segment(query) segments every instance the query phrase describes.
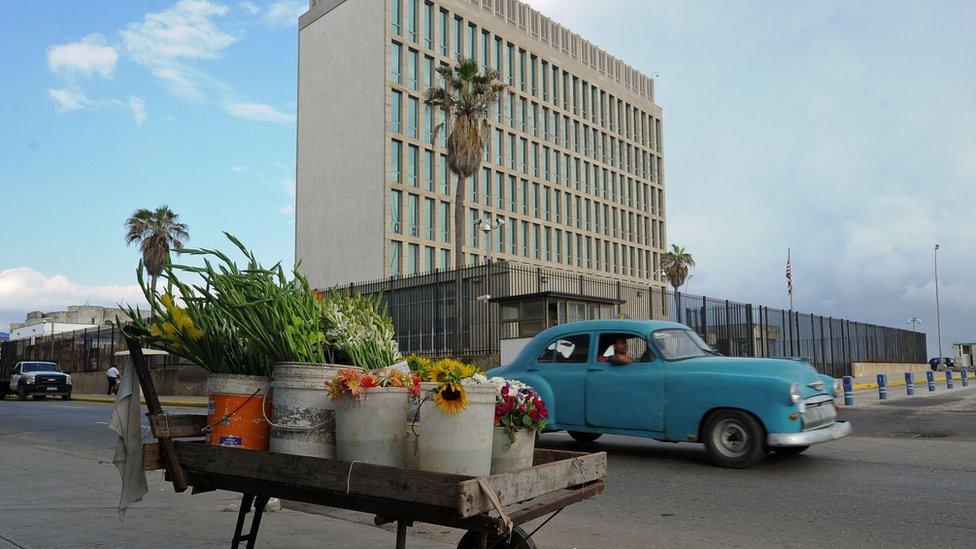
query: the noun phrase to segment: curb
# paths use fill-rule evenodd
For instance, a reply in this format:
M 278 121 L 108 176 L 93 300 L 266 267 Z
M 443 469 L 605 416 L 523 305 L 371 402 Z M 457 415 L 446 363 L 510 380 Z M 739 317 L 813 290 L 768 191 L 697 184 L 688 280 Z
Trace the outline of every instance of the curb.
M 195 407 L 204 408 L 208 407 L 208 402 L 174 399 L 160 398 L 160 406 Z M 110 404 L 114 404 L 116 400 L 112 397 L 86 396 L 80 396 L 72 395 L 72 401 L 88 402 Z M 146 400 L 142 399 L 139 402 L 144 405 Z
M 877 389 L 878 387 L 877 383 L 860 383 L 853 385 L 853 390 L 857 391 L 858 390 Z M 888 382 L 887 387 L 894 387 L 905 386 L 906 382 L 902 380 Z M 915 385 L 918 386 L 926 386 L 928 381 L 924 378 L 920 380 L 916 380 Z M 940 381 L 937 377 L 936 382 L 937 386 Z M 954 381 L 958 381 L 958 378 L 954 378 Z M 944 380 L 942 380 L 943 384 Z

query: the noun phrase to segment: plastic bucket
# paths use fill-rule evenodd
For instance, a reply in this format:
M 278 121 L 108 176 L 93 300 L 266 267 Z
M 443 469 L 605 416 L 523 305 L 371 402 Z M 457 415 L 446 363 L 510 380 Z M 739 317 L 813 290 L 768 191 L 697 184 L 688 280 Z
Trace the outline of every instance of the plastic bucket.
M 206 387 L 208 398 L 208 423 L 212 428 L 209 438 L 209 444 L 265 451 L 268 451 L 270 427 L 264 419 L 265 412 L 263 408 L 267 399 L 270 386 L 268 377 L 228 374 L 212 374 L 207 378 Z
M 336 446 L 337 458 L 342 461 L 352 461 L 396 467 L 404 467 L 406 452 L 405 446 L 406 432 L 404 428 L 408 413 L 409 388 L 377 388 L 368 389 L 361 397 L 346 395 L 335 402 Z
M 275 364 L 271 384 L 273 400 L 270 418 L 271 425 L 269 450 L 273 452 L 336 459 L 335 445 L 334 406 L 326 390 L 326 384 L 342 369 L 351 367 L 342 365 L 286 362 Z
M 492 385 L 464 384 L 468 397 L 468 406 L 457 415 L 445 413 L 436 407 L 435 398 L 425 398 L 420 407 L 420 415 L 423 426 L 417 441 L 418 466 L 420 470 L 475 476 L 490 475 L 491 467 L 495 399 L 496 388 Z M 425 396 L 438 385 L 425 382 L 422 386 Z
M 535 442 L 535 433 L 525 429 L 520 429 L 516 434 L 515 443 L 510 442 L 508 435 L 503 427 L 494 427 L 491 461 L 491 474 L 512 472 L 528 468 L 533 465 L 533 461 Z

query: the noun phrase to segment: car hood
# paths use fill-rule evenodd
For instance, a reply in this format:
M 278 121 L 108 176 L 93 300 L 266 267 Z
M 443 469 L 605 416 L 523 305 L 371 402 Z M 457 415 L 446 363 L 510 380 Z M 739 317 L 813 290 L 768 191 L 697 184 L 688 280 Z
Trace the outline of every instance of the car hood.
M 44 371 L 37 371 L 25 372 L 24 375 L 67 375 L 66 373 L 52 370 L 46 370 Z
M 674 365 L 681 365 L 683 369 L 705 373 L 709 372 L 729 374 L 751 375 L 780 378 L 800 385 L 802 394 L 808 396 L 815 394 L 829 394 L 831 387 L 820 376 L 810 363 L 802 360 L 709 356 L 673 362 Z M 822 390 L 810 387 L 810 383 L 824 382 Z

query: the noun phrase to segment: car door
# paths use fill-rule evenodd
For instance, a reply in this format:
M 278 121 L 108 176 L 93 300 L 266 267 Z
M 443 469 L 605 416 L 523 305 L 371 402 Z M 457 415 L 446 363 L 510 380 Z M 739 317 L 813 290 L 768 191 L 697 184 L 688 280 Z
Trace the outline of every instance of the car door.
M 664 407 L 666 376 L 665 363 L 655 355 L 646 338 L 638 333 L 615 332 L 602 334 L 597 338 L 598 346 L 589 363 L 586 381 L 586 423 L 592 427 L 660 432 L 664 431 Z M 604 358 L 610 352 L 605 348 L 604 341 L 624 335 L 631 343 L 631 349 L 636 347 L 632 363 L 615 365 Z
M 554 401 L 552 423 L 564 426 L 585 426 L 585 383 L 590 355 L 590 342 L 591 336 L 588 332 L 551 338 L 543 348 L 542 352 L 526 370 L 542 377 L 552 389 Z
M 16 390 L 21 376 L 21 371 L 22 365 L 18 364 L 12 369 L 9 381 L 9 387 L 12 391 Z

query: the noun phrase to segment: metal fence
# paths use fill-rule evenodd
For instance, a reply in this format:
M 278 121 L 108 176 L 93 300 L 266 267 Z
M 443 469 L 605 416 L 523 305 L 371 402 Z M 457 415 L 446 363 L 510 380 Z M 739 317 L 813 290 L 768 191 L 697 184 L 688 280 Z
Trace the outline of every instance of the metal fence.
M 670 320 L 687 324 L 720 353 L 730 356 L 799 357 L 809 358 L 819 371 L 835 376 L 848 375 L 853 362 L 925 363 L 926 345 L 924 333 L 708 297 L 674 293 L 658 285 L 642 285 L 501 261 L 461 269 L 461 307 L 455 307 L 456 271 L 435 271 L 407 277 L 394 277 L 348 285 L 349 290 L 366 295 L 380 293 L 394 324 L 401 352 L 439 356 L 478 356 L 499 353 L 501 338 L 516 336 L 507 327 L 512 321 L 510 309 L 503 305 L 506 299 L 543 294 L 600 303 L 598 307 L 581 312 L 585 318 L 615 317 Z M 125 342 L 115 325 L 5 343 L 0 346 L 0 367 L 22 360 L 55 360 L 67 372 L 105 371 L 113 361 L 115 352 L 125 349 Z M 178 359 L 165 355 L 152 357 L 154 363 L 169 364 Z M 461 315 L 461 333 L 457 335 L 455 319 Z M 552 323 L 542 320 L 539 329 Z M 550 313 L 542 310 L 543 319 Z
M 394 277 L 348 285 L 349 290 L 367 295 L 381 293 L 394 323 L 401 350 L 437 356 L 466 356 L 498 353 L 506 321 L 504 308 L 500 304 L 508 298 L 543 294 L 565 296 L 577 296 L 582 300 L 612 303 L 612 317 L 670 320 L 688 325 L 720 353 L 730 356 L 779 357 L 807 357 L 820 372 L 836 376 L 849 375 L 853 362 L 925 363 L 926 359 L 926 334 L 843 319 L 670 291 L 659 285 L 645 285 L 506 262 L 490 263 L 463 268 L 461 272 L 461 307 L 454 306 L 456 271 L 434 271 L 406 277 Z M 456 338 L 455 317 L 462 317 L 460 338 Z

